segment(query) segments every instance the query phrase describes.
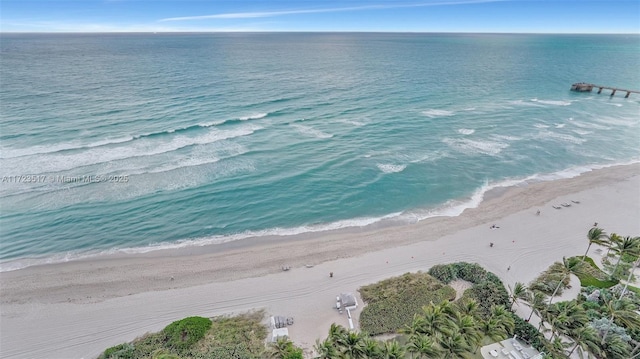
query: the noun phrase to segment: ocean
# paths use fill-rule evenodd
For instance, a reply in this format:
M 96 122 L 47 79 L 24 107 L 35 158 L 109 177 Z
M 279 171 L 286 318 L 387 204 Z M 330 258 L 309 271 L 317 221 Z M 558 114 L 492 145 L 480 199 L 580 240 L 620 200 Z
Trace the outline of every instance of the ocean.
M 572 83 L 581 81 L 640 91 L 640 35 L 613 35 L 321 33 L 108 34 L 4 34 L 0 38 L 0 271 L 113 253 L 141 253 L 159 249 L 221 243 L 251 237 L 295 234 L 353 227 L 410 223 L 434 216 L 454 216 L 480 203 L 485 193 L 494 188 L 571 177 L 593 169 L 640 161 L 640 94 L 578 93 L 568 91 Z

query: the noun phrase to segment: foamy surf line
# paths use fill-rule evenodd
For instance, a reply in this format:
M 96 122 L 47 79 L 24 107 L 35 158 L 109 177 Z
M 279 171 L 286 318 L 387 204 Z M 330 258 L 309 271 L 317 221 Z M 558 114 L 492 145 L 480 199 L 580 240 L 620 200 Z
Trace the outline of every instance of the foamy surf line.
M 266 117 L 271 113 L 267 112 L 265 113 L 256 113 L 251 115 L 228 119 L 168 129 L 159 131 L 108 139 L 89 143 L 85 143 L 74 141 L 43 146 L 41 145 L 17 149 L 0 147 L 0 159 L 9 159 L 29 156 L 53 154 L 71 151 L 86 150 L 116 145 L 120 145 L 132 143 L 136 141 L 164 135 L 172 135 L 196 129 L 203 129 L 223 125 L 229 123 L 261 119 Z
M 124 248 L 115 248 L 98 251 L 80 251 L 61 253 L 35 258 L 19 258 L 0 261 L 0 272 L 6 272 L 18 270 L 32 266 L 62 263 L 122 255 L 140 255 L 153 252 L 216 245 L 248 239 L 257 239 L 265 237 L 289 237 L 313 233 L 321 235 L 325 233 L 356 228 L 373 229 L 373 225 L 400 226 L 418 222 L 437 217 L 454 217 L 459 216 L 466 210 L 480 206 L 488 192 L 501 188 L 509 189 L 539 182 L 550 182 L 558 180 L 574 178 L 589 172 L 612 167 L 633 165 L 640 163 L 640 159 L 635 159 L 628 162 L 608 164 L 596 164 L 588 166 L 577 166 L 551 173 L 535 174 L 522 178 L 506 179 L 492 183 L 486 182 L 467 197 L 459 199 L 453 199 L 432 208 L 414 209 L 394 213 L 378 217 L 367 217 L 343 220 L 329 223 L 308 225 L 289 228 L 274 228 L 257 231 L 249 231 L 232 235 L 224 235 L 193 239 L 185 239 L 174 242 L 158 243 L 147 246 Z

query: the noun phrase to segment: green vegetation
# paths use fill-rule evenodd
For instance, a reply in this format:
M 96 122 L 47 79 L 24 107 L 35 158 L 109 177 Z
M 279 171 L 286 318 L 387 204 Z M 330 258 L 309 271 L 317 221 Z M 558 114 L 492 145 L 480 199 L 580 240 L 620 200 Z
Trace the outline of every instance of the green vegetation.
M 279 338 L 275 343 L 271 343 L 265 353 L 264 357 L 272 359 L 303 359 L 303 352 L 301 348 L 295 347 L 291 340 Z
M 360 316 L 362 332 L 358 333 L 348 331 L 341 326 L 333 325 L 326 340 L 317 342 L 315 348 L 321 358 L 477 358 L 481 344 L 505 339 L 515 333 L 535 337 L 536 329 L 521 320 L 516 332 L 516 317 L 506 308 L 510 305 L 508 293 L 499 279 L 476 264 L 456 263 L 436 266 L 429 271 L 434 277 L 424 273 L 408 273 L 402 276 L 388 279 L 360 289 L 364 301 L 369 303 Z M 453 302 L 456 292 L 433 277 L 442 278 L 448 282 L 457 279 L 464 279 L 474 284 L 459 301 Z M 383 342 L 373 339 L 367 333 L 382 333 L 399 333 L 393 340 Z
M 411 321 L 415 314 L 419 313 L 422 307 L 432 302 L 439 302 L 443 300 L 454 300 L 456 290 L 443 284 L 426 273 L 417 273 L 407 273 L 401 276 L 384 280 L 378 283 L 363 287 L 359 290 L 363 300 L 367 305 L 360 314 L 360 326 L 362 330 L 373 335 L 385 333 L 395 333 Z
M 201 317 L 188 317 L 181 320 L 176 321 L 167 326 L 163 331 L 165 338 L 165 346 L 176 351 L 181 352 L 188 349 L 204 337 L 205 333 L 211 328 L 212 322 L 210 319 Z
M 568 263 L 565 258 L 564 263 L 556 262 L 550 266 L 547 270 L 538 276 L 529 286 L 530 290 L 542 292 L 547 295 L 551 295 L 553 292 L 556 296 L 562 294 L 562 289 L 568 287 L 571 278 L 566 274 L 568 273 L 566 265 L 573 266 L 577 265 L 579 262 L 573 260 Z
M 611 279 L 608 275 L 600 269 L 590 257 L 585 257 L 584 262 L 579 264 L 575 271 L 573 272 L 580 280 L 582 288 L 592 286 L 599 288 L 608 288 L 615 285 L 620 281 Z M 580 258 L 574 257 L 570 258 L 577 260 Z
M 478 284 L 485 281 L 501 282 L 494 274 L 488 272 L 478 264 L 472 263 L 460 262 L 456 263 L 443 265 L 435 265 L 429 270 L 429 274 L 446 284 L 447 284 L 456 279 L 460 279 L 468 281 L 474 284 Z
M 639 293 L 630 288 L 623 296 L 621 285 L 616 285 L 631 265 L 624 262 L 635 259 L 640 253 L 640 237 L 622 237 L 615 234 L 607 235 L 601 228 L 593 227 L 587 233 L 588 245 L 585 254 L 579 257 L 563 258 L 563 263 L 557 262 L 530 284 L 525 300 L 531 308 L 530 319 L 535 313 L 542 320 L 538 329 L 547 333 L 548 340 L 541 341 L 546 353 L 556 356 L 569 356 L 576 352 L 582 357 L 589 356 L 620 359 L 634 357 L 640 355 L 640 316 L 637 311 L 640 306 Z M 569 273 L 575 274 L 581 280 L 582 294 L 575 300 L 551 304 L 551 298 L 558 294 L 561 286 L 567 286 Z M 607 266 L 610 273 L 605 273 L 587 255 L 592 244 L 596 244 L 608 247 L 607 253 L 619 256 L 614 265 Z M 548 303 L 543 298 L 551 293 Z M 627 279 L 631 278 L 630 272 Z
M 261 323 L 265 314 L 261 310 L 232 317 L 218 317 L 211 319 L 199 317 L 190 317 L 171 323 L 160 332 L 147 334 L 131 342 L 118 345 L 107 349 L 99 358 L 103 359 L 176 359 L 204 358 L 227 359 L 260 359 L 265 349 L 265 341 L 267 334 L 267 328 Z M 291 357 L 287 359 L 294 359 L 297 357 Z
M 361 288 L 362 299 L 368 304 L 359 315 L 362 332 L 354 332 L 333 324 L 326 339 L 315 344 L 318 359 L 440 358 L 479 358 L 479 346 L 516 335 L 544 353 L 546 358 L 565 358 L 577 353 L 579 357 L 622 359 L 640 357 L 640 289 L 629 285 L 624 294 L 621 285 L 616 285 L 624 273 L 628 282 L 632 277 L 630 261 L 636 260 L 640 254 L 640 237 L 609 236 L 601 229 L 593 227 L 587 234 L 588 246 L 584 255 L 568 258 L 554 264 L 527 287 L 521 283 L 515 283 L 508 291 L 498 277 L 476 264 L 460 263 L 433 266 L 428 273 L 409 273 Z M 210 358 L 221 359 L 303 359 L 303 351 L 288 340 L 280 340 L 265 347 L 266 328 L 262 323 L 264 312 L 255 312 L 233 317 L 206 318 L 190 317 L 170 324 L 161 332 L 148 334 L 131 342 L 108 348 L 99 358 L 142 359 Z M 587 255 L 592 244 L 608 246 L 617 258 L 605 274 Z M 579 277 L 583 288 L 577 299 L 552 304 L 550 300 L 569 284 L 569 275 L 573 273 Z M 455 291 L 446 284 L 456 279 L 463 279 L 474 284 L 454 303 Z M 508 309 L 525 302 L 531 309 L 526 321 Z M 395 333 L 396 337 L 385 342 L 376 340 L 366 333 Z M 529 322 L 535 314 L 540 321 L 539 328 L 533 327 Z

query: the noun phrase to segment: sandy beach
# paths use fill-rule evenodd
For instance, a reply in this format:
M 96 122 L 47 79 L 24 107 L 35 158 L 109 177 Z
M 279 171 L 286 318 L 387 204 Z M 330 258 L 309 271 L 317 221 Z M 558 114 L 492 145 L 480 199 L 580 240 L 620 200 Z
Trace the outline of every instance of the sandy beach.
M 461 216 L 433 218 L 409 225 L 345 230 L 311 235 L 253 239 L 222 245 L 153 252 L 144 255 L 109 257 L 32 267 L 0 274 L 0 358 L 94 358 L 107 347 L 131 340 L 149 331 L 158 331 L 172 321 L 191 315 L 214 316 L 264 308 L 269 314 L 294 317 L 296 323 L 289 328 L 292 340 L 300 346 L 311 348 L 317 338 L 324 338 L 331 323 L 347 324 L 346 316 L 333 309 L 336 294 L 346 291 L 355 292 L 361 286 L 407 272 L 426 271 L 434 264 L 461 261 L 476 262 L 500 276 L 507 285 L 520 281 L 527 284 L 551 264 L 565 256 L 582 255 L 587 246 L 586 233 L 595 222 L 609 233 L 637 236 L 640 232 L 640 163 L 591 171 L 574 178 L 542 182 L 495 191 L 476 208 L 466 210 Z M 558 209 L 551 207 L 572 201 L 580 202 Z M 282 272 L 282 265 L 290 266 L 291 270 Z

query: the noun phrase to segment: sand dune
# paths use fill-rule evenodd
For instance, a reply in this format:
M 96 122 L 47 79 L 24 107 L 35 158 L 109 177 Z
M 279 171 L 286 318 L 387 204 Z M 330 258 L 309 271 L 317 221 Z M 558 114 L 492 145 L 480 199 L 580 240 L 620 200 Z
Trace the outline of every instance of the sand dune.
M 518 281 L 528 283 L 551 264 L 564 256 L 581 255 L 586 248 L 586 233 L 595 221 L 607 231 L 627 235 L 640 235 L 640 164 L 591 171 L 575 178 L 533 184 L 496 193 L 477 208 L 465 211 L 461 216 L 434 218 L 406 226 L 331 232 L 316 235 L 250 240 L 218 246 L 161 252 L 137 256 L 124 256 L 35 267 L 1 274 L 0 358 L 92 358 L 109 346 L 134 339 L 146 332 L 159 330 L 170 322 L 190 315 L 211 316 L 264 308 L 270 313 L 295 317 L 295 324 L 289 328 L 292 339 L 299 345 L 310 348 L 317 338 L 324 338 L 331 323 L 347 324 L 346 316 L 333 309 L 335 295 L 343 291 L 356 291 L 358 287 L 410 271 L 427 270 L 434 264 L 461 261 L 476 262 L 498 275 L 509 285 Z M 555 210 L 551 207 L 572 199 L 581 203 Z M 292 266 L 291 270 L 282 272 L 281 265 Z M 494 223 L 500 228 L 490 229 Z

